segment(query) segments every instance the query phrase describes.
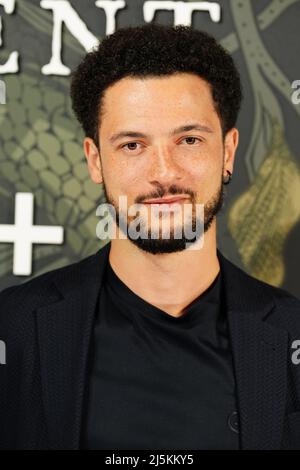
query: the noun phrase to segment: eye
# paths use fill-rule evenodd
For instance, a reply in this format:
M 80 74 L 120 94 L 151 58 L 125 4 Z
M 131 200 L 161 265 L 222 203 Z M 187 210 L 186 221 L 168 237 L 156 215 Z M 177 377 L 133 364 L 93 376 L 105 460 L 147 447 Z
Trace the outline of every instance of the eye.
M 130 142 L 121 146 L 122 149 L 127 147 L 127 149 L 132 151 L 137 150 L 137 147 L 136 146 L 140 143 L 136 142 Z
M 196 142 L 195 141 L 203 142 L 200 140 L 202 139 L 196 138 L 198 137 L 189 136 L 181 140 L 184 141 L 184 140 L 187 141 L 189 140 L 188 146 L 189 145 L 193 144 L 192 145 Z

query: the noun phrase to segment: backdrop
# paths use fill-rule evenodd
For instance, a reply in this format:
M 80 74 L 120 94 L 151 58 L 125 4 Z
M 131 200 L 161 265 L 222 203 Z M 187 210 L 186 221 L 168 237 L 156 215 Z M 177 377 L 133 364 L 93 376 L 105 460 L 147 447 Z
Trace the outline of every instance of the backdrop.
M 232 53 L 241 73 L 245 97 L 238 122 L 240 138 L 232 182 L 228 187 L 224 208 L 218 218 L 218 246 L 225 256 L 252 275 L 273 285 L 283 287 L 300 298 L 299 268 L 300 212 L 299 132 L 300 126 L 300 72 L 299 67 L 300 47 L 299 34 L 300 0 L 231 0 L 216 2 L 193 2 L 120 0 L 110 1 L 80 0 L 65 1 L 51 0 L 0 0 L 2 27 L 0 39 L 0 188 L 0 290 L 10 285 L 21 283 L 44 272 L 69 264 L 93 253 L 106 242 L 96 237 L 96 206 L 104 200 L 101 188 L 90 181 L 82 148 L 83 134 L 71 110 L 69 95 L 70 73 L 89 48 L 106 35 L 121 27 L 152 22 L 164 24 L 188 24 L 212 34 Z

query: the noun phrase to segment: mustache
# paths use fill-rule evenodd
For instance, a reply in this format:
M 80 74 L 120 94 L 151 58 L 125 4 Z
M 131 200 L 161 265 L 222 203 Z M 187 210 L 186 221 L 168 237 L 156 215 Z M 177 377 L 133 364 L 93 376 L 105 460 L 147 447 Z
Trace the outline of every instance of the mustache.
M 157 199 L 165 197 L 163 196 L 180 195 L 182 194 L 189 195 L 193 201 L 196 197 L 196 193 L 188 188 L 181 188 L 175 185 L 172 185 L 168 188 L 159 187 L 155 192 L 153 192 L 148 194 L 144 194 L 137 197 L 135 200 L 136 203 L 143 203 L 144 200 L 151 199 Z

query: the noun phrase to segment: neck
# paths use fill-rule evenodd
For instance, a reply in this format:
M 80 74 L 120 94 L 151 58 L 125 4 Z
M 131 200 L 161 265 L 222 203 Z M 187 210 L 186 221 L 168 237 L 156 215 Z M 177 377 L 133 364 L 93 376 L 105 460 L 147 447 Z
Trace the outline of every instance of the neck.
M 128 239 L 115 239 L 111 241 L 111 247 L 109 255 L 109 261 L 113 270 L 122 281 L 135 293 L 148 302 L 173 316 L 181 316 L 185 307 L 206 290 L 214 280 L 219 272 L 220 267 L 217 255 L 216 238 L 216 220 L 214 220 L 208 231 L 204 235 L 204 243 L 200 249 L 164 254 L 151 254 L 140 249 Z

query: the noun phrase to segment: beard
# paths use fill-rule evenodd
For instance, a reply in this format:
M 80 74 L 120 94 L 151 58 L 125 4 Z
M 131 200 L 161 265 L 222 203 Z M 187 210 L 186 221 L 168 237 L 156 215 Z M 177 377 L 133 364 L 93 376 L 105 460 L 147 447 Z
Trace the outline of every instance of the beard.
M 139 196 L 134 203 L 140 204 L 144 200 L 149 199 L 162 198 L 165 194 L 172 195 L 189 194 L 191 198 L 192 209 L 190 220 L 181 223 L 180 232 L 180 239 L 175 233 L 175 228 L 171 224 L 168 237 L 164 237 L 160 229 L 159 236 L 154 238 L 150 228 L 146 229 L 147 233 L 147 237 L 141 236 L 134 239 L 128 228 L 131 222 L 137 219 L 137 217 L 128 216 L 127 213 L 120 212 L 117 203 L 110 194 L 103 180 L 103 189 L 106 200 L 114 209 L 114 219 L 118 228 L 140 249 L 148 253 L 155 254 L 161 254 L 179 252 L 184 250 L 199 242 L 204 233 L 208 231 L 215 217 L 222 209 L 225 197 L 223 182 L 222 179 L 216 192 L 203 207 L 203 218 L 198 218 L 196 210 L 196 193 L 190 190 L 180 188 L 174 185 L 168 188 L 168 191 L 159 188 L 157 192 L 150 195 Z M 138 217 L 138 224 L 145 232 L 147 225 L 142 217 Z M 189 224 L 189 231 L 192 230 L 192 237 L 186 238 L 186 228 Z M 171 211 L 164 214 L 170 215 Z

